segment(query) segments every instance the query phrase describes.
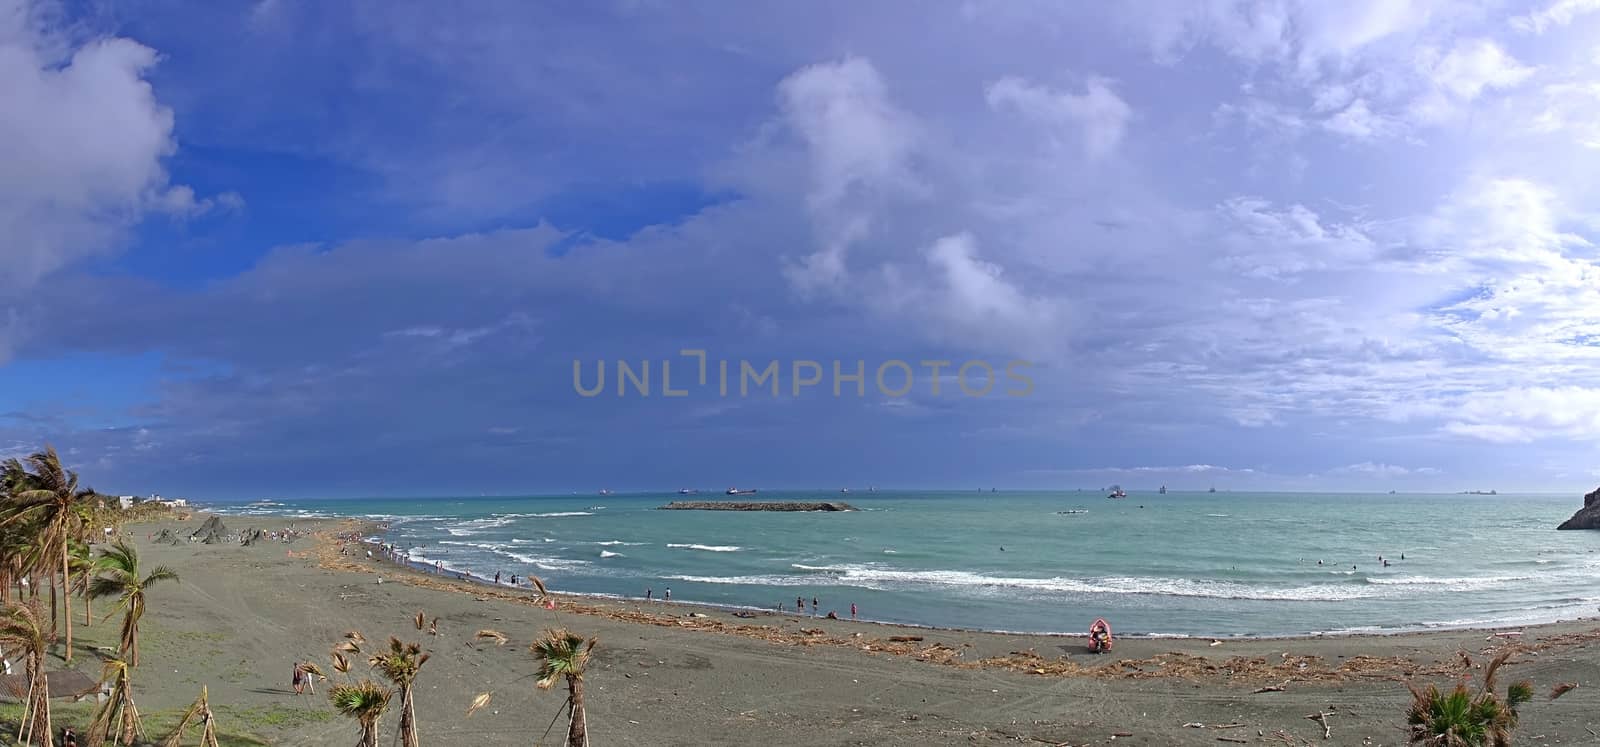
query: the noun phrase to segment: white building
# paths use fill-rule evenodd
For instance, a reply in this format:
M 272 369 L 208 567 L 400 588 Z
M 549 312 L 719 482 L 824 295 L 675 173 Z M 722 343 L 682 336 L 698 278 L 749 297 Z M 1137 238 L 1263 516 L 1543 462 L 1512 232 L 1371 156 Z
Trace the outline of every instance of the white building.
M 136 500 L 136 496 L 119 496 L 118 501 L 119 507 L 123 509 L 130 509 Z

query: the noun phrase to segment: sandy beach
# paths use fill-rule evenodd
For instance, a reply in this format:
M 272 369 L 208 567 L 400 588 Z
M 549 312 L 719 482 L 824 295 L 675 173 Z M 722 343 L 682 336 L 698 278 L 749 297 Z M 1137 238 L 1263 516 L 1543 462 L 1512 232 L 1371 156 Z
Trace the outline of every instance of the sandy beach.
M 147 565 L 172 566 L 183 582 L 153 591 L 144 627 L 144 661 L 134 680 L 152 737 L 164 737 L 166 728 L 206 685 L 228 744 L 347 745 L 355 742 L 356 726 L 331 711 L 321 682 L 316 696 L 296 696 L 290 687 L 291 666 L 299 658 L 327 666 L 329 649 L 353 628 L 375 642 L 392 635 L 420 643 L 433 654 L 420 675 L 416 698 L 424 744 L 528 745 L 540 736 L 562 705 L 563 694 L 536 690 L 528 642 L 544 628 L 564 626 L 601 639 L 588 679 L 589 734 L 596 745 L 857 745 L 1048 744 L 1058 745 L 1405 744 L 1406 677 L 1448 685 L 1462 672 L 1462 651 L 1480 666 L 1504 646 L 1520 646 L 1505 680 L 1531 678 L 1540 696 L 1524 708 L 1518 743 L 1600 745 L 1600 622 L 1581 621 L 1524 629 L 1519 637 L 1480 631 L 1294 639 L 1120 639 L 1112 654 L 1087 654 L 1082 639 L 905 628 L 773 614 L 740 619 L 730 612 L 686 606 L 559 597 L 556 611 L 535 606 L 531 593 L 444 579 L 339 550 L 333 534 L 356 525 L 329 520 L 297 521 L 294 527 L 317 533 L 288 543 L 158 544 L 149 537 L 165 528 L 188 536 L 205 517 L 128 527 Z M 99 622 L 80 633 L 83 653 L 113 641 L 115 624 Z M 286 528 L 283 518 L 223 517 L 230 531 Z M 510 636 L 504 647 L 473 638 L 486 627 Z M 493 692 L 491 704 L 467 718 L 468 706 L 480 692 Z M 415 629 L 416 613 L 438 620 L 438 635 Z M 1579 685 L 1553 702 L 1545 694 L 1558 682 Z M 1331 738 L 1307 715 L 1326 712 Z M 68 720 L 88 708 L 57 702 Z M 390 739 L 397 721 L 391 713 L 379 741 Z M 563 721 L 540 744 L 559 744 Z M 96 661 L 86 656 L 77 667 L 93 673 Z

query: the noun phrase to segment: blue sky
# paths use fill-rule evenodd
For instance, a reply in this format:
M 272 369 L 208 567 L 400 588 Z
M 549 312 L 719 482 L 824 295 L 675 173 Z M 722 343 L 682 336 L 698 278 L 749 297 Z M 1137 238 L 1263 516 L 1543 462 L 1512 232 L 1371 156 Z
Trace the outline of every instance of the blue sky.
M 909 15 L 895 4 L 598 2 L 585 4 L 374 2 L 0 2 L 0 353 L 0 453 L 53 442 L 102 490 L 216 497 L 534 492 L 734 485 L 1061 488 L 1121 485 L 1248 490 L 1581 490 L 1600 480 L 1600 125 L 1600 1 L 1470 2 L 1431 0 L 1068 3 L 986 0 L 930 4 Z M 685 349 L 783 371 L 780 395 L 721 396 L 714 385 L 662 397 L 660 365 L 672 360 L 674 388 L 694 366 Z M 654 362 L 651 396 L 578 396 L 571 373 L 622 360 Z M 1000 391 L 967 397 L 952 369 L 934 377 L 920 360 L 983 361 L 1001 373 Z M 873 373 L 887 361 L 910 361 L 914 384 L 903 397 L 879 390 Z M 833 397 L 831 362 L 867 370 L 866 395 Z M 1005 396 L 1003 367 L 1021 359 L 1034 385 L 1026 397 Z M 792 393 L 793 362 L 819 361 L 823 382 Z

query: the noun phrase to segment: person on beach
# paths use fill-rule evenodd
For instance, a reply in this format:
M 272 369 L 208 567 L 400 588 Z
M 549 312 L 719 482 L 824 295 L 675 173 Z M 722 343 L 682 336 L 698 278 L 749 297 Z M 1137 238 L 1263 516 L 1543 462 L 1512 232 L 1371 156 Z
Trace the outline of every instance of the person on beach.
M 664 591 L 664 596 L 663 598 L 665 602 L 671 602 L 671 591 L 670 587 L 666 587 Z
M 857 619 L 857 606 L 853 601 L 850 606 L 850 616 L 852 620 Z
M 647 588 L 645 599 L 648 602 L 653 601 L 653 589 L 648 587 Z
M 494 577 L 494 584 L 499 585 L 501 581 L 501 572 L 497 571 Z
M 305 672 L 300 662 L 296 661 L 294 664 L 292 676 L 292 687 L 296 695 L 304 695 L 304 689 Z
M 813 617 L 817 616 L 819 609 L 819 602 L 817 598 L 813 597 L 811 601 L 811 612 Z
M 796 606 L 797 614 L 803 614 L 805 610 L 804 602 L 802 597 L 797 597 L 796 602 Z
M 61 740 L 63 747 L 78 747 L 78 743 L 76 733 L 72 727 L 68 726 L 62 727 Z

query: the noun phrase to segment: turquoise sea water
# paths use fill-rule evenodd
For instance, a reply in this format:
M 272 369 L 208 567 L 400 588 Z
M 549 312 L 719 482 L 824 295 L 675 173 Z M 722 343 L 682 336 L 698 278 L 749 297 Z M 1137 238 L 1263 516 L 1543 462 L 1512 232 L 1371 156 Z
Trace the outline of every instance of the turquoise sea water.
M 660 511 L 655 508 L 680 496 L 670 494 L 497 498 L 286 500 L 272 505 L 218 504 L 212 507 L 235 513 L 366 517 L 390 521 L 384 540 L 400 545 L 418 562 L 477 574 L 537 574 L 558 591 L 637 597 L 671 588 L 673 600 L 793 611 L 796 596 L 845 616 L 854 602 L 863 618 L 899 623 L 1032 632 L 1080 632 L 1097 616 L 1108 617 L 1119 632 L 1182 635 L 1275 635 L 1535 623 L 1593 615 L 1600 611 L 1600 532 L 1558 532 L 1553 529 L 1582 503 L 1580 498 L 1553 496 L 1134 493 L 1118 501 L 1090 492 L 971 492 L 819 493 L 762 491 L 760 500 L 848 500 L 862 511 L 842 513 Z M 720 499 L 714 491 L 694 498 Z

